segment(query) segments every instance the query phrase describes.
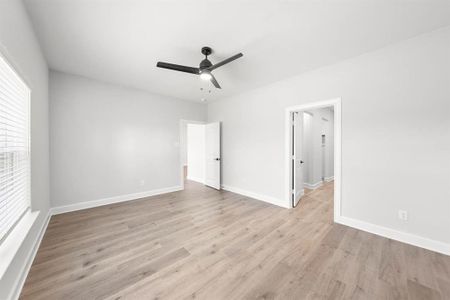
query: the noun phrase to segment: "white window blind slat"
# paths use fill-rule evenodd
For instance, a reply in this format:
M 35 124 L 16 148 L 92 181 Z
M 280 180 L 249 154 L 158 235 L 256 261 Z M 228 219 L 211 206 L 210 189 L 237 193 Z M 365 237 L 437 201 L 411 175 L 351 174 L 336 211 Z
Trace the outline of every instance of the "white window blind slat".
M 26 206 L 26 204 L 19 201 L 15 201 L 14 200 L 13 205 L 7 207 L 7 212 L 11 212 L 12 211 L 21 210 L 21 208 Z M 13 196 L 16 198 L 22 197 L 25 195 L 22 193 L 17 193 L 17 194 Z M 8 217 L 6 220 L 6 222 L 8 218 L 13 218 L 14 218 L 14 214 L 8 213 L 7 213 Z
M 3 166 L 1 167 L 2 169 L 4 168 L 0 174 L 0 184 L 8 180 L 15 174 L 20 175 L 20 173 L 25 173 L 28 171 L 26 167 L 24 166 L 20 168 L 9 167 L 7 166 Z
M 0 96 L 0 115 L 4 116 L 6 118 L 11 121 L 17 122 L 18 121 L 26 121 L 27 118 L 28 117 L 19 110 L 23 110 L 25 106 L 17 108 L 14 106 L 10 105 L 2 99 L 1 94 Z
M 0 228 L 4 228 L 4 234 L 7 234 L 9 231 L 8 227 L 11 226 L 15 225 L 20 218 L 23 214 L 28 208 L 24 203 L 16 202 L 16 207 L 10 207 L 6 212 L 6 214 L 7 218 L 3 221 L 5 222 L 0 223 Z
M 9 198 L 13 198 L 13 195 L 23 192 L 22 190 L 16 189 L 15 188 L 17 185 L 22 184 L 25 182 L 26 178 L 25 179 L 22 173 L 21 175 L 17 176 L 12 180 L 10 180 L 3 184 L 4 188 L 0 193 L 0 197 L 4 198 L 8 197 Z M 8 203 L 8 200 L 3 202 Z
M 0 112 L 1 114 L 12 115 L 15 117 L 22 118 L 20 119 L 25 119 L 26 116 L 22 113 L 20 112 L 18 108 L 15 107 L 10 105 L 1 98 L 1 94 L 0 96 Z
M 13 126 L 19 129 L 20 127 L 20 129 L 24 128 L 23 129 L 28 131 L 28 128 L 23 127 L 23 126 L 22 122 L 17 123 L 17 120 L 13 118 L 14 119 L 9 118 L 6 116 L 2 116 L 2 117 L 0 120 L 0 126 L 4 127 L 7 125 Z
M 14 107 L 18 107 L 26 102 L 23 101 L 23 97 L 26 97 L 26 93 L 17 93 L 9 89 L 7 85 L 3 84 L 0 81 L 0 88 L 2 89 L 0 92 L 0 97 L 4 100 L 2 101 L 6 103 L 9 105 Z M 1 78 L 0 78 L 1 81 L 3 79 Z
M 12 107 L 21 108 L 19 107 L 27 102 L 23 102 L 23 98 L 27 95 L 23 93 L 18 93 L 13 91 L 10 89 L 8 89 L 8 86 L 0 82 L 0 87 L 1 91 L 0 92 L 0 96 L 3 102 L 8 105 Z M 3 79 L 1 78 L 0 78 L 1 81 Z
M 30 131 L 29 127 L 30 111 L 30 90 L 23 81 L 4 59 L 0 55 L 0 242 L 4 239 L 14 226 L 20 219 L 24 213 L 30 206 L 29 192 L 30 188 Z
M 27 94 L 29 90 L 25 83 L 22 80 L 3 58 L 1 58 L 3 62 L 1 63 L 7 67 L 0 69 L 0 78 L 2 78 L 0 84 L 8 87 L 5 91 L 11 91 L 15 92 L 15 94 L 23 95 Z M 23 98 L 23 102 L 27 101 Z

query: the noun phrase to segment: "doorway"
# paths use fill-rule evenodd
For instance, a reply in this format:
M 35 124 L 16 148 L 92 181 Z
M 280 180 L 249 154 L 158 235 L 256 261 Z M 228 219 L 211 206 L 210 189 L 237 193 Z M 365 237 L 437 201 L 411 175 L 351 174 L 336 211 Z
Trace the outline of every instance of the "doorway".
M 220 154 L 221 146 L 221 131 L 219 122 L 213 123 L 206 123 L 197 121 L 181 120 L 180 125 L 180 185 L 184 190 L 186 181 L 198 183 L 220 190 L 221 188 L 221 158 Z
M 296 207 L 309 192 L 323 188 L 332 189 L 334 196 L 334 220 L 340 215 L 340 186 L 341 182 L 340 173 L 341 168 L 340 163 L 341 155 L 340 151 L 341 137 L 341 118 L 340 99 L 333 99 L 333 100 L 318 102 L 309 104 L 290 107 L 286 109 L 286 198 L 288 202 L 288 207 Z
M 292 208 L 297 205 L 306 191 L 312 191 L 322 187 L 325 183 L 325 178 L 334 178 L 333 169 L 328 167 L 333 164 L 334 157 L 333 144 L 333 130 L 334 110 L 332 106 L 326 107 L 312 108 L 307 111 L 296 111 L 292 112 L 292 190 Z M 326 144 L 330 142 L 330 147 Z
M 204 184 L 205 182 L 205 124 L 187 124 L 186 145 L 187 151 L 186 155 L 185 174 L 185 180 L 193 181 Z

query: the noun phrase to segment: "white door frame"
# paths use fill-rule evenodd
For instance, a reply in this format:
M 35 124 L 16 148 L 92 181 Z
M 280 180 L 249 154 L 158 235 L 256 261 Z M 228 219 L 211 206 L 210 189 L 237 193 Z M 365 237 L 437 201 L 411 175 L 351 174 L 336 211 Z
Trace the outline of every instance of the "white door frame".
M 187 147 L 187 125 L 190 124 L 206 124 L 206 122 L 202 121 L 190 120 L 180 119 L 179 126 L 180 126 L 179 139 L 179 154 L 180 174 L 180 183 L 179 185 L 183 191 L 185 187 L 184 184 L 184 166 L 182 162 L 183 150 L 184 147 Z M 185 128 L 186 125 L 186 132 L 184 144 L 183 145 L 182 137 L 182 133 Z
M 302 111 L 326 107 L 333 106 L 334 108 L 334 222 L 341 216 L 341 97 L 328 100 L 315 102 L 295 106 L 287 107 L 285 110 L 285 191 L 286 207 L 292 208 L 292 196 L 291 183 L 292 165 L 291 161 L 292 135 L 292 126 L 291 124 L 292 120 L 291 116 L 293 112 Z

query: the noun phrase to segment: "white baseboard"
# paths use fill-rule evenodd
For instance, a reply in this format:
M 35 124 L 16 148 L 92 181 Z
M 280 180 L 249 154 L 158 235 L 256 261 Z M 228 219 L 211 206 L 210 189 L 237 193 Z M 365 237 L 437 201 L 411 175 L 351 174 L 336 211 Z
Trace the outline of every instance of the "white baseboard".
M 334 180 L 334 176 L 329 176 L 331 177 L 325 177 L 325 181 L 328 182 L 330 182 Z
M 399 231 L 385 227 L 346 217 L 340 216 L 334 220 L 337 223 L 351 227 L 371 233 L 387 238 L 409 244 L 447 255 L 450 255 L 450 244 L 430 239 L 409 233 Z
M 315 189 L 320 188 L 318 187 L 322 186 L 323 182 L 321 181 L 318 182 L 313 184 L 308 183 L 304 183 L 304 187 L 310 189 L 314 190 Z
M 143 192 L 134 193 L 95 200 L 89 201 L 63 206 L 55 207 L 51 208 L 51 214 L 54 215 L 74 211 L 96 207 L 111 204 L 128 201 L 135 200 L 143 198 L 162 194 L 179 191 L 183 189 L 181 186 L 175 186 L 173 187 L 165 188 Z
M 290 208 L 290 206 L 287 206 L 285 202 L 281 200 L 274 197 L 269 196 L 260 194 L 253 192 L 230 186 L 226 185 L 222 185 L 222 189 L 238 194 L 258 200 L 262 201 L 278 206 L 285 208 Z
M 10 295 L 8 299 L 15 300 L 19 299 L 21 292 L 29 272 L 42 240 L 49 223 L 51 216 L 50 209 L 45 219 L 33 244 L 32 248 L 30 249 L 26 259 L 26 262 L 21 271 L 19 276 L 16 280 L 14 286 L 15 286 Z
M 189 180 L 204 184 L 205 182 L 204 178 L 200 178 L 188 176 L 187 177 L 186 179 Z

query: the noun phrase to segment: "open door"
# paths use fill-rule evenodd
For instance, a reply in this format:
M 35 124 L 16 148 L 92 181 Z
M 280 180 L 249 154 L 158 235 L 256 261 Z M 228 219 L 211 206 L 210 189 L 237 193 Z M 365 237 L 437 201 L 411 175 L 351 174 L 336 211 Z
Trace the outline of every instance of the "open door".
M 221 190 L 221 180 L 220 176 L 221 172 L 221 155 L 220 151 L 221 147 L 221 137 L 220 122 L 206 124 L 205 135 L 206 158 L 205 169 L 205 184 L 216 189 Z
M 292 133 L 293 138 L 292 149 L 292 168 L 293 172 L 292 187 L 292 194 L 293 208 L 297 205 L 304 192 L 303 181 L 304 183 L 303 174 L 303 123 L 303 112 L 293 112 Z

